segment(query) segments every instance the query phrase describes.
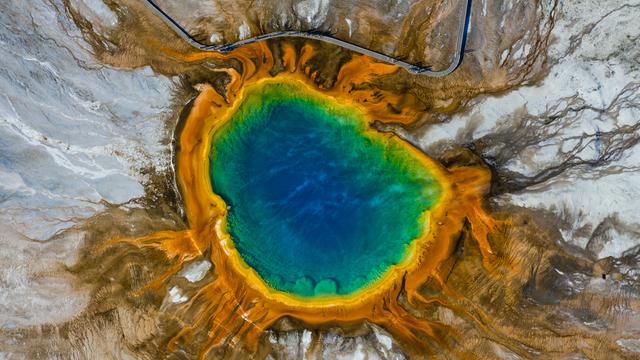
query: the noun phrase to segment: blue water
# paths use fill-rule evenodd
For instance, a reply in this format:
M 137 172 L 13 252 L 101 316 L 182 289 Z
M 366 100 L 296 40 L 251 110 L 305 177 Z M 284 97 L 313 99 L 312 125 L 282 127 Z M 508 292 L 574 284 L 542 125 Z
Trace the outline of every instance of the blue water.
M 398 140 L 365 134 L 363 119 L 354 111 L 334 106 L 331 100 L 321 101 L 308 97 L 293 84 L 266 84 L 252 91 L 229 122 L 214 134 L 211 156 L 211 176 L 213 191 L 222 197 L 229 207 L 228 230 L 241 256 L 272 288 L 305 297 L 350 294 L 377 279 L 392 265 L 403 259 L 407 245 L 423 232 L 420 215 L 437 201 L 440 190 L 438 184 L 412 155 L 408 154 Z

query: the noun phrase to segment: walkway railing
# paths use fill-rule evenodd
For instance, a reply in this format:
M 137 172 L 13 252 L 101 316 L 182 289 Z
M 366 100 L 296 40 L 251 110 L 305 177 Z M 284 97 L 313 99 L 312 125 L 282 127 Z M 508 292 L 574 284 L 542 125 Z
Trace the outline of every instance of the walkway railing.
M 203 51 L 211 51 L 225 53 L 244 45 L 275 38 L 289 37 L 304 38 L 312 39 L 322 41 L 343 47 L 358 53 L 366 55 L 379 60 L 399 66 L 411 73 L 436 77 L 442 77 L 450 74 L 458 68 L 463 59 L 471 14 L 472 0 L 464 0 L 463 16 L 458 29 L 458 34 L 457 44 L 453 60 L 446 69 L 438 71 L 432 71 L 430 67 L 422 67 L 352 43 L 336 38 L 331 35 L 310 31 L 286 31 L 269 33 L 230 43 L 218 45 L 210 45 L 204 44 L 195 39 L 181 24 L 169 15 L 157 4 L 152 0 L 145 0 L 151 9 L 179 34 L 183 39 L 193 46 Z

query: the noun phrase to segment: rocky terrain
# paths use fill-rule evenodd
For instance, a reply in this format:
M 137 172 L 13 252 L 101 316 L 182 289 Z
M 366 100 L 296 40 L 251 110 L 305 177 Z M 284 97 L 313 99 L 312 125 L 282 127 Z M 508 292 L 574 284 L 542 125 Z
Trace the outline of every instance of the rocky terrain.
M 169 0 L 155 2 L 199 41 L 205 44 L 217 45 L 229 43 L 268 33 L 291 30 L 320 32 L 389 55 L 414 63 L 433 67 L 439 70 L 447 67 L 453 56 L 460 22 L 464 21 L 466 0 L 444 1 L 399 1 L 383 2 L 361 1 L 335 2 L 320 0 L 264 2 L 242 1 L 205 1 L 195 0 L 186 2 Z
M 439 301 L 416 315 L 455 328 L 450 347 L 435 348 L 434 358 L 638 358 L 640 351 L 640 215 L 636 208 L 640 197 L 640 52 L 639 1 L 474 0 L 464 60 L 457 72 L 439 79 L 396 71 L 371 80 L 372 88 L 401 94 L 397 103 L 417 109 L 414 121 L 403 123 L 379 121 L 377 129 L 395 132 L 447 166 L 462 163 L 484 164 L 492 170 L 492 181 L 485 205 L 497 218 L 508 218 L 511 225 L 499 235 L 507 240 L 498 246 L 502 273 L 485 271 L 477 248 L 463 234 L 449 267 L 445 293 L 434 283 L 426 283 L 424 292 L 441 293 Z M 10 0 L 0 5 L 0 62 L 0 285 L 0 358 L 191 358 L 189 348 L 166 349 L 170 330 L 185 324 L 169 315 L 171 307 L 186 301 L 198 288 L 215 277 L 215 265 L 202 258 L 189 263 L 163 287 L 151 295 L 133 296 L 132 292 L 166 270 L 165 258 L 155 252 L 121 247 L 98 254 L 95 249 L 114 237 L 143 235 L 159 229 L 185 229 L 180 197 L 174 185 L 172 144 L 177 123 L 200 83 L 209 83 L 222 93 L 229 81 L 227 68 L 242 70 L 238 60 L 201 58 L 142 2 L 125 0 Z M 278 2 L 176 1 L 157 1 L 202 41 L 214 44 L 281 30 L 317 30 L 415 63 L 446 67 L 455 41 L 461 1 L 396 1 L 392 2 L 311 0 Z M 310 328 L 287 317 L 263 336 L 261 358 L 419 358 L 384 329 L 366 322 L 347 327 Z M 319 87 L 332 87 L 342 66 L 354 55 L 347 50 L 318 42 L 281 39 L 266 43 L 278 59 L 286 42 L 300 51 L 307 42 L 316 50 L 306 63 Z M 238 352 L 221 353 L 227 357 L 247 357 L 238 344 Z M 275 63 L 272 72 L 284 71 L 284 63 Z

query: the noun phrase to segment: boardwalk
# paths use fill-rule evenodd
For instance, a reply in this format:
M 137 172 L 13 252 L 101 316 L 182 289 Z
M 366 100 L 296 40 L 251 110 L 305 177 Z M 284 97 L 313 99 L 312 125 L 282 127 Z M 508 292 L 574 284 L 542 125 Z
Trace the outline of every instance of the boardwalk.
M 336 38 L 331 35 L 315 32 L 290 31 L 274 32 L 257 36 L 227 44 L 215 45 L 210 45 L 204 44 L 198 41 L 178 22 L 170 16 L 157 4 L 152 0 L 145 0 L 149 7 L 181 36 L 185 40 L 193 46 L 203 51 L 211 51 L 224 53 L 245 45 L 270 39 L 287 37 L 312 39 L 322 41 L 343 47 L 355 52 L 369 56 L 376 59 L 402 67 L 410 73 L 435 77 L 442 77 L 450 74 L 457 69 L 463 59 L 465 46 L 471 13 L 472 0 L 464 0 L 463 15 L 458 30 L 457 44 L 453 60 L 446 69 L 438 71 L 432 71 L 430 67 L 424 67 L 418 66 L 370 49 Z

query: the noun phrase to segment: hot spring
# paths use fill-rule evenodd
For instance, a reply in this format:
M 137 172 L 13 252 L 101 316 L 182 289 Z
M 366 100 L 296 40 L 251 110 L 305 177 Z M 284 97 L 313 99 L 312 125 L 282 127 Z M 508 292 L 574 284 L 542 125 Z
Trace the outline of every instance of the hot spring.
M 227 205 L 227 229 L 240 256 L 270 288 L 303 298 L 351 295 L 371 285 L 394 266 L 410 255 L 410 244 L 428 231 L 428 211 L 438 202 L 442 189 L 411 145 L 390 134 L 386 134 L 370 129 L 371 119 L 358 107 L 312 91 L 301 84 L 291 81 L 261 83 L 247 89 L 239 106 L 226 122 L 213 132 L 209 172 L 213 192 L 221 197 Z

